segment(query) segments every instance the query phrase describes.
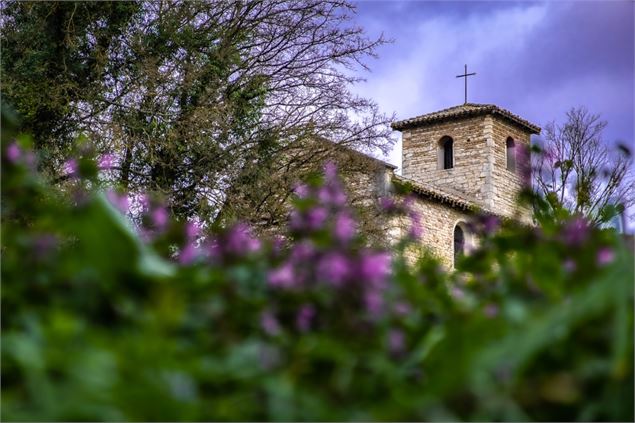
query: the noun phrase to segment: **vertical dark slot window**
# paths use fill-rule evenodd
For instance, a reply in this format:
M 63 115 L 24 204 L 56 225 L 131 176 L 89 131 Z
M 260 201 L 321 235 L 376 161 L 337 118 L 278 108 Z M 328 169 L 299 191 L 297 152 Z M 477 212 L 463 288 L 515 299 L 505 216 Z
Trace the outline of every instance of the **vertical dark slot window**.
M 507 165 L 507 169 L 512 172 L 516 172 L 516 152 L 514 140 L 509 136 L 506 141 L 506 151 Z
M 442 143 L 443 153 L 443 169 L 449 169 L 453 168 L 453 142 L 452 138 L 447 137 Z
M 464 233 L 462 229 L 459 225 L 456 225 L 454 231 L 454 265 L 456 266 L 458 259 L 464 254 L 465 246 L 465 240 Z

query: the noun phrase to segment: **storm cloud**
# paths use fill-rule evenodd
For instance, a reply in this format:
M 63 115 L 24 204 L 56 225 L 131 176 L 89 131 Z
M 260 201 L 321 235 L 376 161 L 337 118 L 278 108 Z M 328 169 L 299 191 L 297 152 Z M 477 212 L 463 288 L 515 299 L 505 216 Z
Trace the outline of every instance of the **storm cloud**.
M 566 111 L 574 106 L 585 105 L 592 113 L 599 113 L 609 124 L 605 132 L 607 142 L 619 141 L 633 145 L 634 45 L 634 4 L 629 1 L 529 2 L 358 2 L 356 20 L 372 37 L 382 34 L 395 41 L 378 49 L 379 59 L 370 63 L 371 72 L 365 75 L 367 82 L 357 85 L 358 94 L 374 99 L 385 113 L 396 112 L 399 120 L 463 103 L 463 81 L 454 77 L 463 72 L 463 65 L 467 63 L 469 72 L 477 72 L 476 76 L 470 78 L 468 101 L 478 103 L 495 103 L 541 126 L 552 120 L 561 121 Z M 401 148 L 398 142 L 387 160 L 401 166 Z

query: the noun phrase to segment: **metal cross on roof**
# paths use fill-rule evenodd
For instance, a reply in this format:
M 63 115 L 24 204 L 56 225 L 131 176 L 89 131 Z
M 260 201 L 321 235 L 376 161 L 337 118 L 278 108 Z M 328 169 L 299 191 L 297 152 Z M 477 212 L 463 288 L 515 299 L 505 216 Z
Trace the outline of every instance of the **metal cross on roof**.
M 467 77 L 470 76 L 476 75 L 476 73 L 467 73 L 467 66 L 465 63 L 465 67 L 464 74 L 462 75 L 457 75 L 456 78 L 461 78 L 461 77 L 465 78 L 465 104 L 467 104 Z

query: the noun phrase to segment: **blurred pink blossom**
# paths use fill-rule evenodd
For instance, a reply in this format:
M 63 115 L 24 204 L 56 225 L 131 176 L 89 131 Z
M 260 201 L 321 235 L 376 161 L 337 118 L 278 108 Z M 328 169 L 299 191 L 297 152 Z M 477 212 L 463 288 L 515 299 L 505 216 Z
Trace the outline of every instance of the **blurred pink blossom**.
M 129 211 L 129 197 L 125 194 L 119 194 L 111 189 L 106 192 L 106 196 L 110 203 L 116 207 L 119 211 L 125 214 Z
M 418 241 L 422 238 L 423 232 L 423 227 L 421 221 L 421 217 L 418 212 L 412 211 L 410 214 L 411 224 L 407 236 L 410 239 L 414 241 Z
M 243 255 L 255 252 L 259 250 L 261 246 L 260 240 L 252 236 L 250 227 L 241 222 L 237 224 L 227 232 L 224 248 L 227 253 L 238 255 Z
M 493 318 L 497 316 L 499 312 L 499 309 L 497 305 L 492 303 L 490 303 L 485 306 L 484 311 L 485 316 L 489 318 Z
M 325 164 L 324 169 L 324 173 L 327 183 L 336 180 L 337 176 L 337 166 L 336 164 L 330 161 Z
M 5 156 L 9 162 L 14 163 L 18 161 L 22 154 L 22 152 L 20 148 L 16 142 L 12 142 L 7 146 L 6 151 L 6 156 Z
M 64 163 L 63 167 L 64 171 L 67 176 L 78 176 L 78 163 L 76 159 L 69 159 Z
M 200 232 L 200 228 L 198 224 L 194 222 L 190 221 L 187 221 L 185 225 L 185 234 L 187 239 L 192 240 L 196 239 Z
M 404 316 L 408 315 L 411 311 L 411 308 L 409 304 L 405 302 L 399 302 L 393 305 L 393 311 L 396 315 L 400 316 Z
M 356 223 L 348 213 L 340 213 L 335 217 L 334 228 L 334 235 L 337 240 L 343 243 L 347 243 L 354 237 L 356 229 Z
M 383 296 L 381 292 L 375 289 L 370 289 L 364 294 L 364 299 L 365 305 L 367 310 L 371 316 L 376 317 L 382 312 L 384 304 L 384 300 Z
M 603 247 L 598 250 L 597 255 L 597 264 L 601 266 L 603 266 L 607 265 L 611 263 L 615 260 L 615 252 L 612 248 L 608 247 Z
M 265 333 L 271 336 L 275 336 L 279 334 L 281 330 L 280 325 L 278 321 L 274 315 L 270 310 L 264 310 L 261 315 L 260 322 L 261 326 Z
M 391 354 L 398 354 L 402 353 L 405 349 L 405 335 L 403 331 L 398 329 L 391 329 L 388 334 L 388 347 Z
M 99 169 L 105 170 L 109 170 L 113 167 L 114 163 L 114 156 L 111 154 L 105 154 L 100 157 L 98 165 Z
M 565 272 L 570 273 L 576 270 L 577 266 L 575 261 L 573 259 L 569 258 L 564 261 L 563 266 Z
M 195 261 L 197 257 L 197 249 L 193 242 L 188 242 L 181 250 L 179 254 L 179 262 L 182 264 L 189 264 Z
M 389 253 L 385 252 L 367 252 L 360 257 L 358 271 L 358 275 L 362 282 L 367 282 L 372 285 L 376 286 L 385 280 L 390 273 L 391 269 L 391 257 Z
M 315 253 L 316 249 L 312 242 L 307 240 L 305 240 L 294 244 L 292 248 L 290 257 L 293 262 L 297 264 L 303 264 L 305 261 L 310 260 Z
M 316 312 L 315 307 L 310 304 L 303 304 L 297 314 L 296 319 L 296 326 L 300 332 L 307 332 L 311 328 L 312 322 L 315 316 Z
M 304 184 L 299 184 L 297 185 L 296 185 L 293 191 L 300 198 L 307 198 L 309 194 L 309 189 L 308 185 Z
M 307 228 L 312 230 L 316 230 L 321 228 L 325 222 L 328 216 L 327 210 L 322 207 L 316 207 L 308 211 L 306 218 L 306 224 Z
M 269 285 L 273 287 L 280 288 L 289 288 L 293 286 L 296 282 L 296 280 L 293 267 L 291 263 L 287 262 L 277 268 L 272 270 L 268 273 L 267 280 Z
M 589 236 L 590 232 L 590 227 L 586 219 L 578 216 L 566 223 L 561 233 L 561 237 L 564 243 L 569 246 L 579 246 L 586 241 Z
M 166 208 L 161 206 L 162 207 L 158 207 L 152 211 L 152 221 L 154 226 L 159 229 L 163 229 L 167 225 L 169 216 Z
M 331 252 L 322 257 L 319 262 L 317 267 L 318 277 L 323 278 L 335 286 L 341 286 L 351 274 L 351 264 L 348 258 L 343 254 L 335 252 Z
M 393 198 L 389 197 L 381 197 L 379 201 L 380 208 L 385 212 L 393 212 L 397 211 L 397 204 Z

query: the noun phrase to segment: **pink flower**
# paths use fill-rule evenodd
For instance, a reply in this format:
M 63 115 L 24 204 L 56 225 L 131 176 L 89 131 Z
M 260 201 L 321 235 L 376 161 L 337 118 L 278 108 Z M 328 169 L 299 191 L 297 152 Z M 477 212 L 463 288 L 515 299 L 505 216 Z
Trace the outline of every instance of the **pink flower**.
M 322 257 L 317 266 L 318 277 L 323 278 L 328 282 L 335 286 L 341 286 L 350 275 L 351 273 L 351 265 L 348 259 L 343 254 L 337 253 L 330 253 Z
M 67 176 L 77 176 L 78 170 L 78 164 L 76 160 L 74 159 L 69 159 L 64 163 L 63 167 L 64 171 Z
M 42 234 L 34 238 L 33 243 L 33 247 L 35 256 L 39 259 L 43 259 L 58 245 L 59 241 L 55 235 L 51 234 Z
M 590 231 L 590 227 L 586 219 L 582 217 L 577 217 L 572 220 L 568 222 L 562 230 L 561 238 L 566 245 L 571 246 L 579 246 L 584 243 L 587 239 Z
M 450 295 L 453 299 L 458 300 L 465 298 L 465 294 L 463 290 L 457 287 L 453 287 L 450 291 Z
M 297 210 L 293 210 L 290 214 L 289 219 L 289 228 L 295 231 L 298 231 L 303 229 L 303 218 L 301 213 Z
M 7 146 L 6 151 L 6 157 L 8 161 L 15 164 L 19 159 L 21 156 L 22 152 L 20 148 L 16 142 L 13 142 Z
M 300 332 L 306 332 L 310 329 L 311 325 L 316 313 L 315 307 L 310 304 L 304 304 L 300 309 L 296 317 L 296 326 Z
M 282 253 L 285 242 L 284 238 L 280 235 L 275 235 L 273 238 L 271 247 L 272 249 L 272 253 L 276 256 L 280 255 Z
M 129 200 L 127 194 L 119 194 L 115 191 L 111 189 L 106 192 L 106 196 L 110 203 L 116 207 L 121 213 L 127 213 L 129 209 Z
M 281 330 L 279 323 L 274 314 L 271 311 L 267 310 L 262 312 L 261 316 L 260 321 L 261 326 L 265 333 L 271 336 L 275 336 L 279 334 Z
M 421 218 L 419 213 L 414 211 L 410 213 L 411 225 L 409 231 L 407 235 L 408 238 L 414 241 L 419 241 L 423 234 L 423 228 L 421 222 Z
M 24 156 L 24 160 L 27 165 L 31 170 L 35 170 L 36 168 L 36 158 L 35 154 L 31 151 L 27 151 Z
M 328 217 L 328 213 L 326 209 L 322 207 L 315 207 L 304 213 L 295 210 L 291 213 L 290 220 L 290 228 L 296 231 L 304 231 L 302 230 L 312 231 L 317 230 L 322 228 Z
M 615 260 L 615 252 L 612 248 L 608 247 L 603 247 L 598 250 L 596 258 L 598 266 L 603 266 L 607 265 L 611 263 Z
M 309 189 L 308 185 L 304 184 L 300 184 L 296 185 L 293 191 L 298 197 L 303 199 L 308 197 L 309 195 Z
M 292 287 L 295 283 L 296 279 L 295 278 L 293 266 L 289 261 L 281 266 L 269 272 L 267 279 L 270 286 L 278 288 L 288 288 Z
M 399 354 L 403 352 L 405 348 L 405 336 L 403 331 L 396 329 L 391 329 L 388 334 L 388 343 L 389 351 L 393 354 Z
M 489 318 L 493 318 L 497 316 L 499 312 L 498 306 L 492 303 L 490 303 L 485 306 L 484 311 L 485 316 Z
M 337 167 L 334 163 L 329 161 L 325 164 L 324 169 L 325 178 L 327 182 L 334 181 L 337 177 Z
M 390 272 L 391 268 L 391 255 L 385 252 L 368 253 L 368 252 L 360 257 L 358 269 L 358 275 L 361 280 L 375 286 L 379 286 L 386 279 Z
M 105 154 L 101 156 L 101 157 L 98 164 L 99 169 L 105 170 L 109 170 L 113 167 L 114 163 L 114 156 L 111 154 Z
M 142 210 L 149 210 L 150 208 L 150 197 L 146 194 L 145 193 L 138 196 L 138 201 L 140 206 Z
M 328 216 L 327 210 L 321 207 L 317 207 L 312 209 L 307 213 L 306 220 L 307 228 L 312 230 L 316 230 L 321 228 L 325 222 Z
M 493 215 L 486 215 L 481 217 L 481 221 L 484 234 L 490 235 L 497 231 L 500 225 L 500 219 Z
M 383 311 L 384 301 L 382 293 L 376 289 L 369 289 L 364 296 L 364 300 L 366 308 L 368 312 L 371 316 L 376 317 Z
M 293 245 L 290 257 L 293 262 L 297 264 L 304 265 L 306 261 L 311 260 L 315 252 L 315 247 L 311 241 L 302 241 Z
M 200 227 L 194 222 L 188 221 L 185 225 L 185 234 L 187 238 L 188 239 L 192 240 L 196 238 L 199 235 L 200 231 Z
M 193 243 L 187 243 L 182 249 L 179 254 L 179 262 L 182 264 L 188 264 L 193 263 L 197 256 L 197 249 Z
M 577 266 L 575 261 L 573 259 L 569 258 L 565 260 L 563 264 L 564 270 L 568 273 L 570 273 L 576 270 Z
M 232 228 L 227 234 L 226 245 L 224 246 L 226 251 L 231 254 L 242 255 L 259 251 L 261 244 L 259 240 L 251 235 L 250 227 L 243 223 L 239 223 Z
M 352 239 L 355 234 L 356 226 L 355 222 L 348 213 L 341 213 L 336 216 L 334 226 L 334 235 L 337 240 L 343 243 L 347 243 Z
M 380 208 L 385 212 L 393 212 L 397 211 L 398 208 L 396 203 L 392 198 L 388 197 L 383 197 L 379 199 Z
M 411 311 L 411 309 L 410 305 L 404 302 L 397 302 L 393 307 L 393 311 L 396 315 L 400 316 L 404 316 L 408 315 Z
M 168 221 L 168 214 L 167 210 L 163 207 L 157 207 L 152 213 L 152 221 L 155 227 L 161 229 L 165 227 L 167 225 Z
M 337 182 L 330 182 L 329 184 L 324 186 L 320 188 L 317 195 L 319 200 L 320 204 L 324 205 L 343 206 L 346 202 L 347 198 L 345 194 Z

